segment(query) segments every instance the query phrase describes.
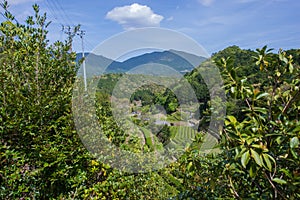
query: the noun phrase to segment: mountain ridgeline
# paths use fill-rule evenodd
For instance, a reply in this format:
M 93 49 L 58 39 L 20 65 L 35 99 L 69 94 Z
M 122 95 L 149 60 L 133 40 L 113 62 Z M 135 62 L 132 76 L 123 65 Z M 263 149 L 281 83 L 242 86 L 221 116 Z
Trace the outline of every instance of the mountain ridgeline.
M 208 58 L 180 51 L 172 50 L 159 52 L 158 51 L 147 53 L 133 57 L 121 62 L 112 60 L 101 55 L 97 55 L 92 53 L 85 53 L 85 55 L 87 74 L 90 78 L 92 76 L 110 73 L 125 73 L 137 67 L 148 64 L 157 64 L 166 66 L 171 68 L 187 76 L 193 72 L 191 71 L 198 71 L 194 68 L 196 68 Z M 248 49 L 249 50 L 242 49 L 235 45 L 226 48 L 218 52 L 212 54 L 211 60 L 218 60 L 222 58 L 230 57 L 233 61 L 235 66 L 238 66 L 237 73 L 242 76 L 245 76 L 251 79 L 254 77 L 256 78 L 264 78 L 259 75 L 254 73 L 259 71 L 259 69 L 253 62 L 253 56 L 255 55 L 255 51 Z M 299 49 L 293 49 L 285 51 L 287 54 L 291 54 L 296 65 L 300 63 L 300 53 Z M 77 53 L 76 58 L 77 62 L 82 59 L 82 53 Z M 80 68 L 77 75 L 82 75 L 82 68 Z

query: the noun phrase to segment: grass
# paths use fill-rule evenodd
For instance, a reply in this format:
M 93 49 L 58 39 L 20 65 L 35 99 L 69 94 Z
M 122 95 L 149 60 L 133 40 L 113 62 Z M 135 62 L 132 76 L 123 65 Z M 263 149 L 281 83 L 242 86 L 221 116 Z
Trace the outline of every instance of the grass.
M 162 143 L 158 141 L 157 137 L 153 135 L 153 137 L 152 134 L 148 129 L 141 127 L 141 129 L 143 133 L 145 138 L 145 142 L 147 146 L 148 146 L 151 151 L 157 150 L 161 150 L 163 149 L 163 145 Z M 152 142 L 152 138 L 153 138 L 154 142 Z

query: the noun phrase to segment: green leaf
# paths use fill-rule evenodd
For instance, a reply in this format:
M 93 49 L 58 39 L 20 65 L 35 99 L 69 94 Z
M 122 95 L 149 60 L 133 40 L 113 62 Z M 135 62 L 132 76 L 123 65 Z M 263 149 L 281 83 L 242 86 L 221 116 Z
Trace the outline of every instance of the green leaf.
M 290 178 L 292 178 L 292 176 L 291 172 L 287 169 L 280 169 L 279 172 L 283 172 L 284 174 Z
M 283 62 L 285 62 L 287 64 L 288 63 L 288 59 L 284 57 Z
M 230 70 L 230 74 L 233 79 L 236 80 L 236 73 L 234 69 L 232 70 Z
M 291 152 L 292 154 L 295 159 L 299 158 L 298 157 L 297 153 L 295 152 L 293 148 L 292 147 Z
M 251 178 L 255 177 L 256 175 L 256 168 L 255 167 L 251 165 L 250 167 L 249 174 Z
M 276 73 L 277 77 L 280 77 L 281 75 L 281 74 L 278 70 Z
M 280 184 L 286 184 L 287 182 L 285 180 L 277 178 L 275 178 L 271 180 L 273 181 Z
M 294 69 L 292 64 L 290 62 L 289 64 L 289 69 L 290 73 L 293 73 L 293 69 Z
M 260 60 L 258 60 L 258 62 L 257 60 L 255 64 L 258 65 L 260 64 Z
M 231 123 L 235 124 L 237 121 L 235 117 L 233 116 L 227 116 L 227 118 Z
M 270 161 L 269 156 L 268 154 L 262 154 L 264 160 L 267 165 L 267 167 L 269 171 L 272 171 L 272 165 Z
M 290 141 L 290 148 L 294 149 L 292 148 L 298 148 L 299 144 L 299 140 L 298 137 L 293 137 Z
M 280 145 L 284 139 L 285 138 L 278 136 L 280 137 L 277 137 L 275 141 L 278 142 L 276 143 Z
M 259 98 L 265 97 L 269 95 L 269 93 L 263 93 L 259 94 L 256 98 L 256 100 L 261 99 Z
M 251 153 L 251 155 L 254 159 L 257 164 L 261 167 L 262 167 L 262 162 L 260 157 L 258 153 L 252 149 L 250 149 Z
M 258 107 L 254 107 L 253 109 L 255 112 L 259 112 L 263 114 L 267 114 L 268 110 L 265 108 Z
M 187 170 L 190 171 L 191 168 L 193 164 L 194 163 L 190 162 L 189 163 L 187 166 Z
M 256 148 L 261 149 L 261 145 L 255 144 L 253 144 L 250 146 Z
M 244 168 L 246 168 L 247 165 L 250 159 L 250 155 L 249 150 L 247 151 L 242 155 L 241 159 L 241 163 Z
M 298 126 L 294 129 L 293 130 L 292 132 L 296 132 L 300 131 L 300 126 Z

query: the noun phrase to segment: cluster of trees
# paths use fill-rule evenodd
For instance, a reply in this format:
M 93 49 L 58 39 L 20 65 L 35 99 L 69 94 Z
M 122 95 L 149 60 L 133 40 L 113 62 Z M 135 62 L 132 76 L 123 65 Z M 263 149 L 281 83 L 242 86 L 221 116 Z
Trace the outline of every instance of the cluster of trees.
M 145 89 L 140 89 L 133 93 L 131 100 L 141 101 L 143 106 L 149 105 L 149 106 L 158 104 L 159 105 L 163 106 L 163 107 L 167 114 L 170 114 L 175 113 L 179 105 L 178 101 L 175 94 L 169 89 L 168 88 L 163 90 L 163 92 L 152 92 L 151 89 L 147 88 Z
M 50 198 L 55 193 L 60 194 L 76 186 L 79 182 L 75 181 L 77 176 L 82 173 L 82 168 L 88 164 L 85 158 L 87 154 L 75 133 L 71 112 L 70 102 L 72 93 L 72 87 L 76 73 L 75 54 L 70 52 L 70 40 L 65 42 L 56 42 L 50 45 L 47 40 L 47 28 L 49 24 L 46 20 L 46 15 L 40 15 L 38 5 L 33 6 L 36 15 L 28 17 L 25 25 L 16 23 L 14 17 L 8 10 L 8 5 L 5 0 L 1 7 L 5 10 L 4 16 L 8 19 L 0 24 L 1 67 L 0 74 L 1 79 L 0 106 L 0 133 L 1 151 L 0 158 L 1 162 L 0 177 L 0 199 L 30 198 L 35 196 L 39 198 Z
M 133 94 L 131 94 L 130 100 L 131 102 L 136 101 L 140 101 L 142 102 L 142 106 L 149 106 L 153 105 L 158 104 L 164 107 L 164 108 L 168 114 L 174 113 L 178 107 L 179 106 L 178 101 L 173 91 L 160 85 L 159 85 L 152 83 L 153 84 L 149 84 L 143 85 L 136 90 Z M 119 80 L 125 77 L 121 74 L 104 74 L 106 75 L 102 75 L 98 83 L 98 92 L 102 94 L 107 96 L 111 96 L 113 93 L 116 85 Z M 132 80 L 136 77 L 140 77 L 140 75 L 130 74 L 125 76 L 129 76 Z M 148 75 L 144 75 L 146 80 Z M 178 88 L 179 91 L 183 88 Z
M 299 169 L 300 159 L 299 155 L 300 151 L 299 144 L 300 132 L 299 115 L 300 111 L 299 90 L 300 82 L 299 63 L 295 62 L 292 55 L 281 50 L 276 54 L 265 46 L 261 49 L 257 49 L 248 60 L 255 64 L 253 73 L 259 77 L 267 77 L 265 78 L 257 78 L 243 76 L 237 72 L 244 66 L 239 66 L 235 59 L 239 56 L 240 49 L 236 47 L 230 47 L 224 51 L 235 49 L 238 51 L 230 55 L 231 57 L 215 59 L 215 62 L 219 67 L 222 73 L 228 98 L 229 104 L 233 102 L 240 102 L 239 107 L 231 110 L 227 115 L 219 144 L 222 153 L 215 156 L 203 158 L 198 158 L 192 162 L 194 167 L 192 171 L 198 175 L 194 177 L 204 177 L 211 169 L 215 174 L 205 181 L 201 180 L 197 189 L 193 189 L 183 195 L 196 197 L 204 194 L 206 198 L 231 197 L 239 199 L 250 198 L 298 199 L 300 195 L 299 183 L 300 179 Z M 299 50 L 290 50 L 291 53 L 299 53 Z M 240 112 L 236 112 L 235 109 L 240 109 Z M 200 181 L 195 178 L 194 181 Z
M 300 124 L 299 120 L 300 106 L 300 71 L 299 66 L 300 50 L 291 50 L 274 53 L 265 47 L 256 51 L 242 50 L 234 46 L 217 53 L 212 57 L 222 73 L 228 98 L 228 112 L 218 146 L 219 152 L 203 155 L 199 147 L 203 138 L 199 134 L 193 143 L 177 161 L 158 171 L 138 174 L 132 174 L 119 171 L 97 160 L 85 149 L 76 131 L 71 110 L 72 91 L 77 69 L 75 53 L 70 52 L 72 39 L 51 44 L 47 40 L 47 24 L 46 15 L 39 14 L 39 7 L 34 5 L 35 16 L 28 16 L 25 24 L 18 24 L 8 9 L 8 5 L 5 0 L 2 6 L 6 20 L 0 23 L 0 75 L 1 79 L 0 106 L 0 199 L 7 199 L 124 199 L 192 199 L 235 198 L 240 199 L 249 198 L 300 199 Z M 128 135 L 120 130 L 114 121 L 109 108 L 109 96 L 99 93 L 97 98 L 104 100 L 99 104 L 95 104 L 100 123 L 105 125 L 104 132 L 113 143 L 135 152 L 143 151 L 142 145 L 136 138 L 126 141 Z M 194 86 L 198 99 L 210 101 L 205 90 L 196 88 L 204 87 L 196 70 L 185 76 Z M 167 142 L 169 137 L 160 135 L 162 142 Z

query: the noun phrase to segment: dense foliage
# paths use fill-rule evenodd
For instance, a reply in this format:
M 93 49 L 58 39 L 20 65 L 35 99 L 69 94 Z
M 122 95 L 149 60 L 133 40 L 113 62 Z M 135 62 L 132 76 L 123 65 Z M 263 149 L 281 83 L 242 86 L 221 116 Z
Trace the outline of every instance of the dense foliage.
M 3 6 L 7 20 L 1 23 L 0 27 L 1 35 L 0 39 L 1 53 L 1 69 L 0 116 L 1 126 L 0 132 L 1 152 L 0 157 L 1 163 L 0 176 L 1 182 L 0 199 L 14 199 L 24 197 L 48 198 L 58 196 L 63 193 L 69 193 L 85 181 L 80 178 L 84 173 L 84 169 L 89 164 L 86 160 L 87 154 L 75 132 L 71 112 L 70 102 L 76 70 L 74 53 L 69 53 L 71 37 L 65 43 L 59 42 L 49 45 L 47 41 L 47 29 L 46 15 L 40 15 L 38 5 L 33 6 L 36 15 L 28 17 L 25 25 L 16 23 L 12 14 L 7 10 L 8 6 L 6 1 Z
M 185 198 L 189 196 L 198 197 L 203 195 L 207 198 L 216 197 L 246 199 L 250 198 L 281 199 L 299 199 L 300 195 L 299 185 L 300 183 L 300 159 L 299 155 L 300 151 L 299 144 L 300 132 L 299 115 L 300 111 L 299 96 L 299 86 L 300 80 L 299 65 L 293 65 L 293 56 L 281 50 L 276 55 L 265 47 L 258 49 L 253 59 L 259 70 L 255 74 L 259 73 L 268 78 L 263 80 L 260 79 L 249 81 L 247 77 L 237 75 L 237 69 L 232 58 L 223 58 L 214 60 L 219 67 L 224 77 L 226 91 L 230 98 L 239 100 L 243 102 L 241 109 L 243 116 L 240 120 L 236 116 L 230 115 L 226 116 L 225 126 L 222 132 L 219 146 L 223 151 L 219 154 L 210 158 L 201 158 L 197 157 L 192 163 L 197 168 L 192 171 L 197 174 L 195 177 L 209 177 L 206 181 L 200 180 L 197 188 L 191 190 L 190 192 L 182 194 Z M 210 174 L 210 170 L 214 172 L 214 175 Z M 194 179 L 194 183 L 198 180 Z
M 158 173 L 138 174 L 126 174 L 113 169 L 109 166 L 95 160 L 83 146 L 75 129 L 71 108 L 72 90 L 77 68 L 75 61 L 75 53 L 71 52 L 72 36 L 65 42 L 56 42 L 50 45 L 47 39 L 47 26 L 46 15 L 39 15 L 39 6 L 33 5 L 35 15 L 28 17 L 25 25 L 17 23 L 13 16 L 8 10 L 8 5 L 5 0 L 2 6 L 6 20 L 0 24 L 0 51 L 1 63 L 0 74 L 1 78 L 0 103 L 1 107 L 0 114 L 0 199 L 91 199 L 144 199 L 165 198 L 176 195 L 177 190 L 165 183 L 163 178 Z M 116 129 L 112 123 L 110 132 L 111 137 Z M 99 110 L 104 111 L 100 106 Z

